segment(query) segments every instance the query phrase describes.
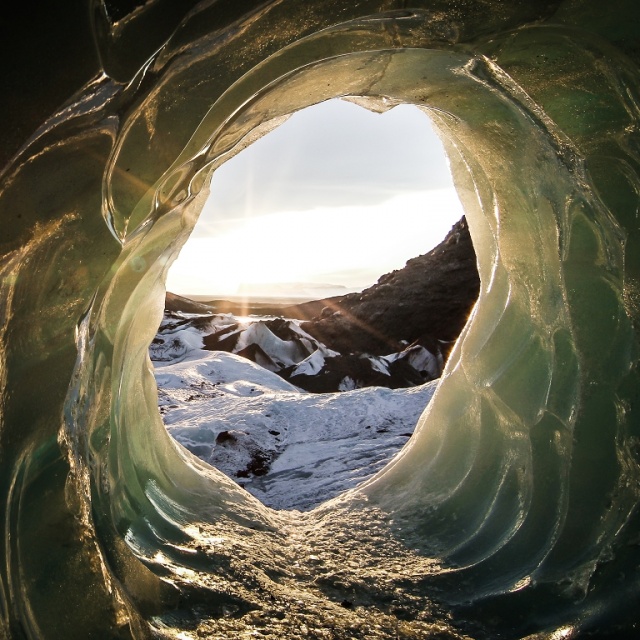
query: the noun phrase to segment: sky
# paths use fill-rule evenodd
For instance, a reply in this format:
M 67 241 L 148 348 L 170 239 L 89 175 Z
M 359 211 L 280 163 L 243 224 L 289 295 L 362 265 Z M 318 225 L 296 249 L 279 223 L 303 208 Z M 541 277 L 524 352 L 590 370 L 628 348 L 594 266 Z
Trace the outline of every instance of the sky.
M 248 147 L 214 171 L 210 193 L 194 230 L 169 272 L 166 289 L 177 294 L 218 297 L 240 295 L 321 297 L 360 290 L 375 283 L 382 274 L 403 267 L 408 259 L 427 252 L 442 240 L 450 228 L 464 213 L 456 194 L 442 145 L 426 115 L 415 107 L 402 104 L 383 114 L 373 113 L 345 100 L 331 100 L 293 114 L 285 123 Z

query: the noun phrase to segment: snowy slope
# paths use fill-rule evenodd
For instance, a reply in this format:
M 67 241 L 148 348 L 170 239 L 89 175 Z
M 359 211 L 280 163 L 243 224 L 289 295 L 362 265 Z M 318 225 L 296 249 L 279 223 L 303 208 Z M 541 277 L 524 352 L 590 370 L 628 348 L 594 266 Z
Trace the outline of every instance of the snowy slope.
M 229 353 L 196 349 L 183 353 L 181 361 L 155 362 L 160 411 L 171 435 L 196 455 L 224 472 L 269 506 L 279 509 L 307 510 L 357 484 L 383 467 L 409 439 L 418 419 L 434 392 L 437 381 L 406 389 L 371 387 L 338 393 L 312 394 L 300 390 L 273 373 L 248 360 Z
M 443 364 L 442 354 L 436 349 L 435 355 L 419 344 L 405 344 L 401 351 L 377 357 L 366 353 L 339 353 L 330 349 L 300 328 L 299 321 L 293 319 L 260 317 L 236 317 L 231 314 L 167 312 L 150 349 L 151 359 L 156 362 L 169 362 L 186 357 L 194 348 L 238 354 L 279 375 L 300 388 L 316 392 L 328 392 L 373 386 L 383 386 L 393 388 L 414 386 L 439 377 Z

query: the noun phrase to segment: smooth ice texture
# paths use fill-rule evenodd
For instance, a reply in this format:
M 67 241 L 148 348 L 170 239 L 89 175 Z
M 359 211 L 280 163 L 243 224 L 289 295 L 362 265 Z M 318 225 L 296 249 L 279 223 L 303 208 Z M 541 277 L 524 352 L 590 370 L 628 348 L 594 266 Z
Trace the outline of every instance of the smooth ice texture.
M 186 14 L 170 13 L 171 2 L 150 2 L 113 24 L 99 1 L 90 3 L 103 72 L 40 127 L 3 172 L 0 190 L 0 433 L 3 536 L 0 569 L 0 635 L 13 638 L 60 638 L 241 637 L 264 631 L 267 637 L 325 636 L 329 619 L 337 637 L 377 638 L 426 637 L 431 633 L 478 637 L 571 637 L 580 632 L 631 633 L 638 620 L 639 379 L 636 325 L 640 306 L 638 33 L 640 4 L 632 0 L 604 4 L 596 0 L 416 0 L 408 10 L 400 0 L 282 0 L 261 2 L 203 2 Z M 376 111 L 404 102 L 424 107 L 445 143 L 477 252 L 482 283 L 480 299 L 410 444 L 372 480 L 305 515 L 273 511 L 171 441 L 161 422 L 147 350 L 161 318 L 165 272 L 195 223 L 213 169 L 299 108 L 342 95 Z

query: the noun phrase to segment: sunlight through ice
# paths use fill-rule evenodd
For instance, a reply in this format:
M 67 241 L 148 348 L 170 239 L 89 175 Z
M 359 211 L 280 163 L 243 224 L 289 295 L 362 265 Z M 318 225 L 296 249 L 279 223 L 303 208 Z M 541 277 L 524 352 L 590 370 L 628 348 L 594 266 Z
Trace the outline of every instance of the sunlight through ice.
M 285 212 L 246 218 L 238 222 L 221 222 L 214 225 L 220 231 L 210 238 L 196 238 L 189 241 L 172 267 L 168 278 L 167 289 L 187 294 L 235 294 L 243 284 L 298 283 L 329 283 L 353 289 L 361 289 L 371 285 L 382 274 L 402 267 L 408 259 L 425 253 L 443 239 L 454 222 L 464 214 L 454 189 L 404 193 L 374 206 L 349 206 Z M 425 215 L 430 212 L 447 211 L 447 216 Z
M 438 244 L 463 213 L 440 140 L 434 132 L 428 117 L 416 108 L 403 105 L 381 115 L 344 101 L 333 100 L 297 112 L 286 122 L 225 163 L 212 177 L 210 194 L 197 225 L 168 274 L 167 290 L 184 295 L 286 294 L 304 295 L 304 285 L 327 285 L 331 295 L 360 290 L 373 284 L 383 274 L 403 267 L 407 260 L 425 253 Z

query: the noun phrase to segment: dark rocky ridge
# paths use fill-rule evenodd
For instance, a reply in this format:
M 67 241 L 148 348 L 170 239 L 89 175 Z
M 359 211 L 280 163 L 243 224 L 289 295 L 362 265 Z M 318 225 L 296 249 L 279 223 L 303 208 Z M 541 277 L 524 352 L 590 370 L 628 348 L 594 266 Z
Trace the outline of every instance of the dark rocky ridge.
M 283 315 L 310 319 L 300 325 L 305 331 L 330 348 L 342 353 L 365 353 L 381 355 L 400 350 L 408 343 L 421 344 L 433 353 L 437 353 L 439 344 L 454 342 L 462 330 L 477 299 L 480 285 L 475 254 L 466 220 L 464 216 L 451 230 L 442 242 L 428 253 L 409 260 L 405 267 L 382 276 L 377 283 L 361 292 L 282 309 Z
M 221 314 L 226 313 L 238 316 L 256 315 L 261 316 L 284 316 L 284 309 L 297 308 L 292 301 L 282 301 L 278 299 L 272 299 L 266 301 L 249 298 L 245 299 L 214 299 L 197 301 L 190 298 L 167 292 L 165 302 L 165 310 L 170 312 L 193 313 L 214 313 Z M 316 301 L 304 304 L 318 305 L 318 312 L 325 306 L 323 301 Z M 299 318 L 300 316 L 292 315 L 287 317 Z M 301 316 L 308 319 L 313 316 Z
M 204 303 L 200 303 L 190 299 L 170 292 L 166 292 L 165 299 L 165 312 L 173 312 L 201 314 L 211 313 L 212 309 L 211 305 Z

